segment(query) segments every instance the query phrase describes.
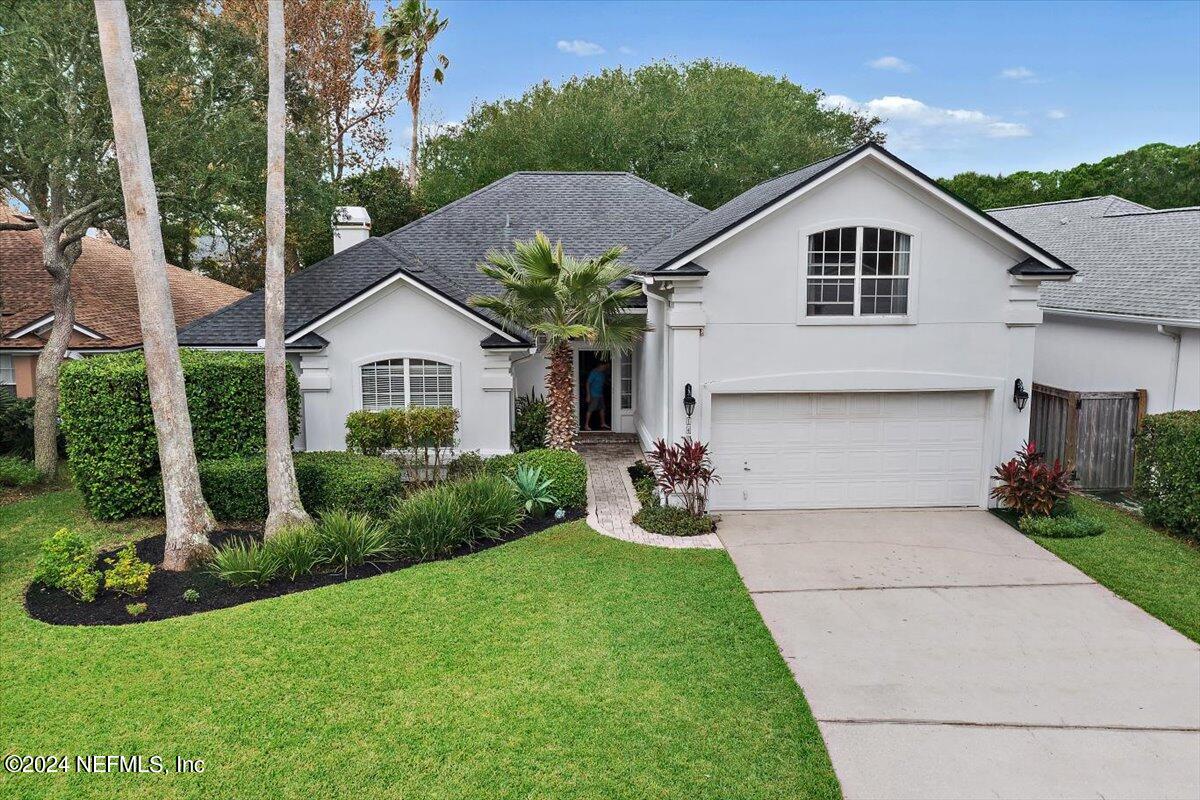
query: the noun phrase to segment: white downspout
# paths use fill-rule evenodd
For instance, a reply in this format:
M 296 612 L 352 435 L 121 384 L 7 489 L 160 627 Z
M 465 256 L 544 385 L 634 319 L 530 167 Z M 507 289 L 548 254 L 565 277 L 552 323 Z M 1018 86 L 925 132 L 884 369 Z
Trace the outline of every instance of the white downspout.
M 1178 382 L 1179 366 L 1181 357 L 1182 343 L 1182 332 L 1178 330 L 1173 330 L 1162 324 L 1158 324 L 1156 327 L 1157 332 L 1174 340 L 1176 350 L 1172 365 L 1170 384 L 1170 403 L 1169 410 L 1173 411 L 1176 410 L 1176 395 Z

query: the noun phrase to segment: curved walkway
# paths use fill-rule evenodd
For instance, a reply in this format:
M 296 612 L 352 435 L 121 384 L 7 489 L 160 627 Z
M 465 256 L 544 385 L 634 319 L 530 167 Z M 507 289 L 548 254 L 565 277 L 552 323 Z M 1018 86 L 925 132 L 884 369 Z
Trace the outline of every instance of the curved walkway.
M 716 534 L 687 537 L 675 537 L 651 533 L 634 524 L 631 518 L 640 507 L 626 468 L 643 456 L 634 440 L 625 441 L 614 436 L 595 442 L 580 441 L 578 448 L 588 467 L 588 524 L 598 532 L 609 537 L 651 546 L 680 549 L 685 548 L 719 549 L 723 547 Z

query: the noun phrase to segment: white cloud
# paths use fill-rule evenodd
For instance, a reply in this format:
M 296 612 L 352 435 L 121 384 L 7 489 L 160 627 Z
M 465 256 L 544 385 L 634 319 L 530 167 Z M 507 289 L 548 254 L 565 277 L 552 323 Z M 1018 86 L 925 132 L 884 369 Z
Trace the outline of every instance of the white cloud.
M 898 57 L 890 55 L 886 55 L 867 62 L 867 66 L 874 69 L 900 72 L 905 73 L 911 72 L 914 68 L 912 64 Z
M 557 49 L 562 52 L 572 54 L 581 57 L 593 56 L 602 54 L 606 52 L 605 48 L 596 43 L 574 38 L 573 40 L 558 40 L 556 44 Z
M 1026 125 L 1003 120 L 978 110 L 940 108 L 909 97 L 887 96 L 862 102 L 856 101 L 844 95 L 828 95 L 822 101 L 825 106 L 848 111 L 854 111 L 881 118 L 891 146 L 910 150 L 951 149 L 963 146 L 973 139 L 984 138 L 995 139 L 1028 137 L 1033 133 Z
M 1068 115 L 1066 111 L 1059 109 L 1052 109 L 1046 112 L 1046 118 L 1053 120 L 1060 120 L 1065 119 Z
M 998 76 L 1005 79 L 1018 80 L 1024 80 L 1033 79 L 1036 75 L 1034 71 L 1022 66 L 1003 69 Z

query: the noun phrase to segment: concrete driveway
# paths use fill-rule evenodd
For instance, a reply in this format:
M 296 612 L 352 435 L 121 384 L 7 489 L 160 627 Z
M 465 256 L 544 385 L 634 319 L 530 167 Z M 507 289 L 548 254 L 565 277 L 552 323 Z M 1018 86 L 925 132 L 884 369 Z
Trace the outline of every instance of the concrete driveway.
M 983 511 L 888 511 L 725 513 L 718 531 L 769 629 L 814 710 L 847 799 L 862 798 L 1200 798 L 1200 647 Z

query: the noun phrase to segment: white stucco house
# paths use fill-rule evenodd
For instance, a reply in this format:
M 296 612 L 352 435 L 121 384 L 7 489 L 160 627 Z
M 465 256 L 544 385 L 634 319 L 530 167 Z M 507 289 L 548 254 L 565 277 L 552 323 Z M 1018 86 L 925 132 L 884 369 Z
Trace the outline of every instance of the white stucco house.
M 991 210 L 989 214 L 1080 270 L 1081 276 L 1073 281 L 1045 286 L 1040 303 L 1046 318 L 1038 330 L 1033 377 L 1037 382 L 1076 392 L 1117 392 L 1145 390 L 1147 413 L 1200 409 L 1200 208 L 1154 210 L 1112 195 Z
M 399 404 L 452 404 L 461 410 L 461 447 L 488 454 L 508 451 L 515 394 L 542 393 L 545 359 L 530 335 L 468 305 L 469 295 L 497 289 L 475 269 L 485 253 L 542 231 L 582 258 L 621 243 L 643 289 L 640 307 L 650 329 L 633 353 L 613 356 L 607 415 L 613 428 L 649 441 L 688 435 L 710 442 L 721 481 L 710 498 L 715 509 L 901 506 L 987 506 L 991 466 L 1010 455 L 1028 435 L 1028 413 L 1014 401 L 1015 384 L 1032 385 L 1040 285 L 1073 279 L 1073 267 L 997 219 L 969 207 L 879 146 L 866 145 L 764 182 L 711 212 L 626 173 L 515 173 L 386 236 L 367 238 L 366 222 L 346 214 L 338 252 L 287 281 L 287 343 L 304 392 L 301 446 L 316 450 L 345 448 L 345 416 L 353 410 Z M 182 330 L 179 340 L 186 346 L 254 349 L 262 335 L 262 297 L 257 293 Z M 579 383 L 604 355 L 578 347 Z M 685 395 L 695 400 L 692 415 L 685 414 Z

